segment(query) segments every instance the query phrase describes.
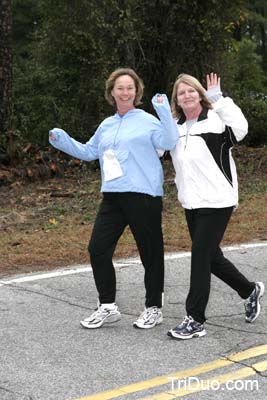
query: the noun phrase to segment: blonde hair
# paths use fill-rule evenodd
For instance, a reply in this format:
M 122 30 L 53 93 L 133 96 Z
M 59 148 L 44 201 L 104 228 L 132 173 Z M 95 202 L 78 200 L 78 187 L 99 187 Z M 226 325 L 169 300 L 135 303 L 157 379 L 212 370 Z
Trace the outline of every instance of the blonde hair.
M 207 98 L 205 92 L 206 92 L 204 88 L 198 80 L 194 77 L 190 75 L 186 74 L 180 74 L 174 84 L 172 93 L 171 102 L 171 108 L 173 117 L 178 119 L 183 113 L 183 112 L 182 108 L 178 105 L 177 98 L 177 91 L 180 84 L 181 83 L 187 84 L 188 85 L 194 88 L 199 94 L 201 100 L 200 103 L 203 107 L 210 109 L 212 109 L 212 105 L 211 103 Z
M 116 106 L 115 100 L 114 99 L 111 93 L 115 85 L 115 83 L 116 79 L 120 77 L 120 76 L 127 75 L 131 77 L 134 81 L 136 90 L 136 95 L 134 101 L 134 106 L 141 104 L 141 99 L 143 95 L 144 87 L 143 81 L 142 80 L 135 72 L 135 71 L 130 68 L 119 68 L 117 69 L 111 73 L 106 82 L 105 93 L 105 98 L 111 106 Z

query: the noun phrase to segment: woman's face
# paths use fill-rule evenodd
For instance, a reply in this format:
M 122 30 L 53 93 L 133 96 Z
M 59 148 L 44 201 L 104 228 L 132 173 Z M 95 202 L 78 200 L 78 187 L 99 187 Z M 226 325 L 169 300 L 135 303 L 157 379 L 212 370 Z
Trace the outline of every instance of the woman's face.
M 115 100 L 118 111 L 126 112 L 125 111 L 135 108 L 134 107 L 134 102 L 136 94 L 136 89 L 134 80 L 128 75 L 122 75 L 115 80 L 115 83 L 113 88 L 111 92 L 111 94 Z
M 199 109 L 200 105 L 201 98 L 198 91 L 191 86 L 187 84 L 181 82 L 178 86 L 177 91 L 177 102 L 184 112 L 192 112 L 198 109 Z

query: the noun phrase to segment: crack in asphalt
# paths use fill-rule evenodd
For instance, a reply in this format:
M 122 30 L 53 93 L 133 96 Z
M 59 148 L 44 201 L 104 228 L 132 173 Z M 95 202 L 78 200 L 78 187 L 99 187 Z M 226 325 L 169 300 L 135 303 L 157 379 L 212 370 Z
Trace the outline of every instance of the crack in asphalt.
M 22 393 L 14 391 L 11 390 L 4 387 L 0 386 L 0 391 L 3 391 L 9 394 L 18 396 L 22 396 L 24 397 L 20 400 L 34 400 L 34 396 L 33 398 L 32 395 L 26 395 Z
M 249 334 L 253 334 L 266 335 L 266 332 L 258 332 L 254 330 L 255 331 L 251 331 L 244 329 L 237 328 L 229 326 L 214 323 L 210 322 L 206 322 L 207 325 L 221 328 L 226 329 L 237 332 L 243 332 Z
M 40 292 L 32 289 L 25 288 L 15 284 L 7 284 L 6 286 L 10 287 L 13 289 L 28 293 L 35 294 L 41 296 L 58 301 L 59 302 L 67 304 L 84 309 L 91 309 L 88 307 L 84 306 L 80 304 L 75 303 L 68 300 L 65 300 L 61 298 L 59 298 L 55 296 L 49 295 L 45 293 Z
M 224 356 L 225 359 L 235 364 L 252 369 L 255 373 L 256 374 L 257 374 L 264 378 L 267 378 L 266 371 L 260 371 L 252 365 L 241 361 L 238 361 L 231 359 L 231 357 Z

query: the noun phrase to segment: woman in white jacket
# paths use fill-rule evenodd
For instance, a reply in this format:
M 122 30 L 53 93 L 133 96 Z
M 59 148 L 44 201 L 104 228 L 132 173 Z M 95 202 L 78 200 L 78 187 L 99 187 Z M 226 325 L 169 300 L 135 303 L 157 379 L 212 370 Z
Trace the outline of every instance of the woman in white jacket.
M 186 316 L 182 322 L 168 332 L 169 336 L 178 339 L 187 339 L 206 335 L 204 324 L 206 319 L 205 312 L 209 297 L 211 273 L 221 279 L 238 293 L 245 301 L 246 322 L 253 322 L 258 316 L 260 312 L 260 305 L 259 300 L 265 290 L 262 282 L 251 282 L 239 272 L 229 260 L 225 258 L 220 248 L 220 244 L 233 210 L 238 205 L 238 190 L 236 168 L 231 153 L 232 146 L 247 134 L 248 124 L 240 108 L 228 97 L 223 97 L 220 88 L 220 78 L 212 73 L 207 76 L 207 92 L 197 79 L 187 74 L 180 75 L 174 85 L 171 104 L 173 116 L 176 120 L 179 131 L 179 140 L 171 155 L 176 174 L 175 180 L 178 191 L 178 198 L 185 210 L 186 219 L 192 242 L 190 289 L 186 301 Z

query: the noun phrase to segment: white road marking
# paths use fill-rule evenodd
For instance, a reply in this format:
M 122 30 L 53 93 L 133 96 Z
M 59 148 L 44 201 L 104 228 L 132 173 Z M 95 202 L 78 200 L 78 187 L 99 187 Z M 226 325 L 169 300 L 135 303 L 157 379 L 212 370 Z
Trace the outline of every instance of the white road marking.
M 54 270 L 55 271 L 36 274 L 30 274 L 23 276 L 15 277 L 11 279 L 5 280 L 0 280 L 0 287 L 16 283 L 22 283 L 64 276 L 82 273 L 91 272 L 93 268 L 89 265 L 84 266 L 80 266 Z M 237 251 L 254 248 L 263 247 L 267 247 L 267 243 L 249 243 L 245 244 L 230 246 L 223 247 L 223 251 Z M 116 268 L 129 266 L 133 264 L 141 264 L 141 260 L 138 258 L 128 258 L 130 259 L 114 262 L 115 269 Z M 165 254 L 165 260 L 169 260 L 185 258 L 190 257 L 191 252 L 181 252 L 177 253 L 169 253 Z

